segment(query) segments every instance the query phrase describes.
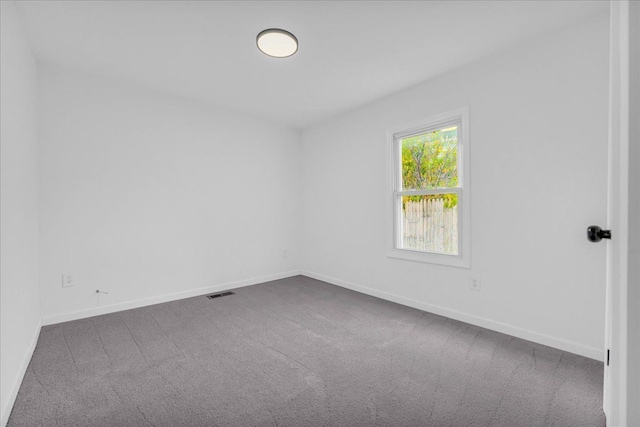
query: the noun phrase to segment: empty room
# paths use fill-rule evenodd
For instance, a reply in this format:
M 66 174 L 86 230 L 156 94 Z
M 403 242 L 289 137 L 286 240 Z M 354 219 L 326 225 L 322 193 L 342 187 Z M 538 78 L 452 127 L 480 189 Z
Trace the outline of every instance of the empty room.
M 0 36 L 1 230 L 0 426 L 229 426 L 640 427 L 640 261 L 639 2 L 626 1 L 158 1 L 2 0 Z

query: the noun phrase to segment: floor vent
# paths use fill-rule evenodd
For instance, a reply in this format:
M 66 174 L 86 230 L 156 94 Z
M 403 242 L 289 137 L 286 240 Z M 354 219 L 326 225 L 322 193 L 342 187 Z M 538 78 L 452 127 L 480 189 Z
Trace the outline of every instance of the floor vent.
M 221 293 L 208 295 L 207 296 L 208 299 L 213 299 L 222 297 L 230 295 L 234 295 L 235 293 L 231 291 Z

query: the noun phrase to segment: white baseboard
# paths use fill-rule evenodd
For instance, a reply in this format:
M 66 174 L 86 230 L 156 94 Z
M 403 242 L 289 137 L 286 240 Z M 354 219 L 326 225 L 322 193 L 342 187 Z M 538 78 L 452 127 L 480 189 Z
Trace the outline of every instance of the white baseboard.
M 5 427 L 7 424 L 20 387 L 36 347 L 42 325 L 42 320 L 39 320 L 37 324 L 31 341 L 27 351 L 23 358 L 23 359 L 13 383 L 9 391 L 9 396 L 2 409 L 0 417 L 0 426 Z
M 450 318 L 537 343 L 586 357 L 600 361 L 604 361 L 604 350 L 529 330 L 486 318 L 435 305 L 383 291 L 312 272 L 303 270 L 300 274 L 338 286 L 386 300 Z
M 49 325 L 101 315 L 126 310 L 172 301 L 187 298 L 243 287 L 294 276 L 301 274 L 298 270 L 295 270 L 286 272 L 221 284 L 184 291 L 167 294 L 141 299 L 123 302 L 109 305 L 84 309 L 45 317 L 41 320 L 43 325 Z
M 404 305 L 464 322 L 527 340 L 600 361 L 604 361 L 604 350 L 575 342 L 536 332 L 483 317 L 432 304 L 349 282 L 309 271 L 293 270 L 286 272 L 190 290 L 99 307 L 95 307 L 46 317 L 41 320 L 43 326 L 136 308 L 232 289 L 290 277 L 300 274 L 335 285 Z

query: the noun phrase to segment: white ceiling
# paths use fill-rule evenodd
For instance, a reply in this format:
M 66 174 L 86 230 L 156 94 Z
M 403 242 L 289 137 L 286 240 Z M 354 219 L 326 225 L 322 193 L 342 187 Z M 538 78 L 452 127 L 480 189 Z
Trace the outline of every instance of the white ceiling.
M 30 41 L 39 60 L 96 74 L 120 79 L 200 100 L 219 106 L 301 128 L 429 79 L 441 73 L 546 33 L 608 11 L 608 1 L 350 1 L 245 2 L 181 1 L 46 1 L 19 1 L 18 6 Z M 265 56 L 256 49 L 255 38 L 258 32 L 272 26 L 292 31 L 300 41 L 299 52 L 291 58 L 276 59 Z

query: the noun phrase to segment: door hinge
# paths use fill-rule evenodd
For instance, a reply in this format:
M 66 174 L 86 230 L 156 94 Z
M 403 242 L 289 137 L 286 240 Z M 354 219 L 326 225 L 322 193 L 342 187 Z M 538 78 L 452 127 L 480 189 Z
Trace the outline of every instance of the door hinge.
M 608 348 L 607 350 L 606 365 L 609 366 L 610 364 L 610 351 Z

